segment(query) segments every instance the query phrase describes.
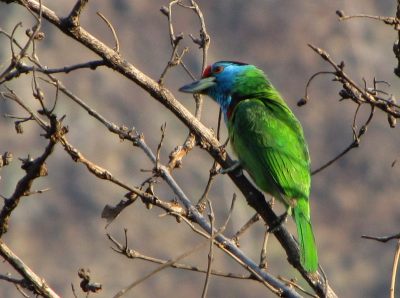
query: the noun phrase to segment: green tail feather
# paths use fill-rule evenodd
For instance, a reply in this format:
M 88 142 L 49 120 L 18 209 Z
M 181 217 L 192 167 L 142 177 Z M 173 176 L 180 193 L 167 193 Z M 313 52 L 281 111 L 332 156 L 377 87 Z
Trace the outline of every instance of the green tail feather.
M 298 199 L 297 204 L 293 210 L 294 212 L 294 219 L 296 223 L 299 241 L 300 249 L 300 258 L 302 264 L 306 271 L 311 272 L 317 271 L 318 267 L 318 258 L 316 245 L 313 232 L 312 230 L 308 201 L 303 199 Z

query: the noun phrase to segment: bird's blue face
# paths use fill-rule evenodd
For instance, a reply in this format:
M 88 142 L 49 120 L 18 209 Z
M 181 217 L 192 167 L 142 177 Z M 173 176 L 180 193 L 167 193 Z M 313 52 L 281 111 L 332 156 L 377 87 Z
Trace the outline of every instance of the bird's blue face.
M 179 91 L 189 93 L 196 93 L 205 94 L 209 96 L 219 103 L 225 115 L 227 112 L 232 99 L 232 95 L 235 91 L 239 81 L 248 71 L 255 68 L 255 66 L 239 62 L 221 61 L 209 66 L 203 71 L 202 79 L 186 85 L 180 88 Z

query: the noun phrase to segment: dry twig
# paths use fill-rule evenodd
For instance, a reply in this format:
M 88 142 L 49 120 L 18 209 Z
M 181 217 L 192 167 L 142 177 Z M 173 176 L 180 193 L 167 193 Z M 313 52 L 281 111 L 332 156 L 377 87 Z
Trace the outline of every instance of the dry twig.
M 128 258 L 133 259 L 139 259 L 154 263 L 160 264 L 164 264 L 168 262 L 168 260 L 164 260 L 157 258 L 147 256 L 137 251 L 130 248 L 126 245 L 127 239 L 125 234 L 125 244 L 123 245 L 119 242 L 112 236 L 108 233 L 107 236 L 112 243 L 117 247 L 115 248 L 111 248 L 115 251 L 120 254 L 122 254 Z M 250 279 L 255 280 L 253 276 L 233 273 L 228 273 L 219 271 L 212 269 L 210 274 L 218 276 L 236 279 Z M 207 273 L 207 269 L 202 269 L 196 266 L 179 263 L 175 263 L 170 266 L 174 268 L 204 273 Z
M 47 284 L 44 279 L 35 274 L 22 260 L 18 258 L 4 242 L 0 239 L 0 254 L 17 272 L 21 274 L 26 281 L 31 286 L 26 286 L 23 288 L 27 288 L 30 290 L 34 289 L 34 292 L 44 297 L 53 298 L 59 298 L 58 294 L 51 288 Z
M 391 278 L 390 293 L 390 298 L 394 298 L 395 296 L 395 287 L 397 271 L 399 261 L 400 253 L 400 240 L 398 240 L 395 254 L 393 262 L 392 274 Z

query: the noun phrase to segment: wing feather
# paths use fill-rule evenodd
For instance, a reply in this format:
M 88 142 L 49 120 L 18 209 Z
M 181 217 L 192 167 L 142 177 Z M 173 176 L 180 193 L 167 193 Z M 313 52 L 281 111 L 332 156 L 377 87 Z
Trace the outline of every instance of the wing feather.
M 308 150 L 304 138 L 302 128 L 288 107 L 276 102 L 263 98 L 251 98 L 239 102 L 236 106 L 228 125 L 232 146 L 243 165 L 261 189 L 275 196 L 279 197 L 288 205 L 291 198 L 308 198 L 310 189 L 310 164 Z

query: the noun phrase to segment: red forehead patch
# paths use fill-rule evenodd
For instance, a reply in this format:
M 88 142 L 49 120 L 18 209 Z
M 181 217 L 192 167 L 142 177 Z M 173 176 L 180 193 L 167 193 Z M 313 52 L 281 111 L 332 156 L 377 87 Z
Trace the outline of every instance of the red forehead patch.
M 210 65 L 206 67 L 203 72 L 202 77 L 203 78 L 209 77 L 211 74 L 211 65 Z

